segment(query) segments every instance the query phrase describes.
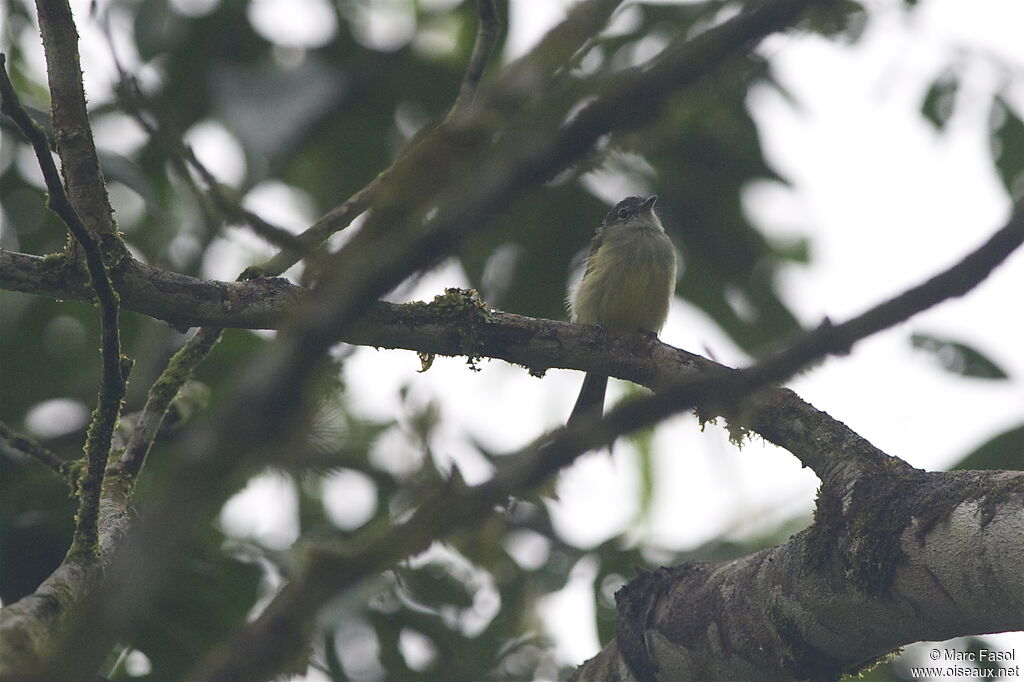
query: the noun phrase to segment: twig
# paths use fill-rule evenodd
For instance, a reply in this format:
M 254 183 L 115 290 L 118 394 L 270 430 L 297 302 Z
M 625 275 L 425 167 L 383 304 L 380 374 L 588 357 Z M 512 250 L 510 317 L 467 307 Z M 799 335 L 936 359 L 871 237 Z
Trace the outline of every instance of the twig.
M 604 26 L 610 16 L 623 0 L 588 0 L 573 8 L 566 20 L 550 31 L 532 51 L 505 69 L 498 83 L 488 90 L 496 93 L 497 106 L 511 111 L 517 109 L 504 100 L 511 97 L 516 103 L 547 86 L 552 73 L 561 61 L 574 53 Z M 319 219 L 297 238 L 310 250 L 325 242 L 331 235 L 347 227 L 356 217 L 371 207 L 386 184 L 393 181 L 398 185 L 418 173 L 425 156 L 432 165 L 446 155 L 431 156 L 443 146 L 456 118 L 450 115 L 441 123 L 410 142 L 391 166 L 383 171 L 361 190 Z M 299 260 L 301 254 L 290 251 L 283 251 L 263 264 L 251 267 L 246 274 L 250 277 L 278 275 Z M 477 42 L 470 60 L 471 67 L 483 57 L 473 58 L 487 50 L 486 44 L 480 45 L 480 28 L 478 28 Z M 466 82 L 472 77 L 464 77 L 463 87 L 467 89 Z M 424 171 L 429 176 L 434 168 Z
M 121 458 L 108 468 L 108 475 L 121 477 L 124 483 L 132 486 L 143 466 L 146 457 L 172 403 L 181 389 L 192 376 L 195 369 L 206 357 L 221 337 L 223 330 L 215 328 L 201 328 L 173 355 L 165 369 L 149 390 L 146 403 L 136 422 Z
M 271 223 L 227 196 L 218 180 L 198 158 L 191 146 L 184 143 L 179 135 L 166 132 L 164 125 L 149 119 L 143 112 L 144 107 L 155 120 L 156 114 L 133 76 L 124 69 L 115 55 L 114 59 L 120 81 L 117 91 L 121 96 L 120 101 L 126 110 L 152 138 L 159 142 L 172 160 L 177 171 L 195 192 L 201 202 L 205 198 L 196 185 L 188 169 L 190 165 L 202 179 L 210 200 L 225 221 L 248 225 L 254 232 L 279 248 L 295 250 L 303 254 L 307 252 L 305 245 L 292 232 Z
M 125 391 L 126 376 L 130 366 L 121 355 L 118 322 L 118 297 L 108 276 L 100 243 L 84 224 L 69 200 L 51 155 L 45 135 L 26 113 L 19 101 L 6 71 L 5 56 L 0 53 L 0 110 L 12 119 L 32 145 L 44 177 L 48 192 L 47 206 L 60 217 L 83 250 L 91 284 L 99 304 L 101 327 L 101 379 L 97 406 L 93 413 L 85 444 L 86 472 L 80 483 L 80 501 L 71 553 L 91 555 L 97 552 L 97 525 L 101 487 L 113 433 Z
M 475 42 L 473 48 L 458 95 L 448 115 L 451 118 L 460 114 L 471 105 L 477 91 L 488 61 L 497 41 L 501 23 L 494 0 L 477 0 L 478 21 Z
M 74 488 L 74 480 L 71 474 L 72 463 L 63 459 L 33 439 L 12 429 L 5 423 L 0 420 L 0 438 L 6 441 L 9 447 L 42 463 L 58 474 L 70 485 Z

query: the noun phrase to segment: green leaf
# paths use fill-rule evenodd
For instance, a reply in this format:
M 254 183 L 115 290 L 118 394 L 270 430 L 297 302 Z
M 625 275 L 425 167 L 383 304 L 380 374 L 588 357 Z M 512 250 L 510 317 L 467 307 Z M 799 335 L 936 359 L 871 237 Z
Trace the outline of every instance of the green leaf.
M 473 604 L 473 592 L 471 587 L 465 584 L 442 564 L 433 562 L 413 569 L 407 566 L 397 568 L 396 572 L 405 591 L 414 599 L 425 606 L 434 607 L 449 605 L 459 608 L 470 608 Z
M 971 346 L 952 340 L 925 334 L 912 334 L 911 343 L 913 347 L 930 353 L 942 368 L 959 376 L 989 379 L 1005 379 L 1009 377 L 1002 368 L 979 351 Z
M 1024 131 L 1024 122 L 1000 96 L 994 101 L 992 141 L 994 162 L 1000 178 L 1010 195 L 1016 199 L 1024 193 Z
M 960 84 L 958 79 L 954 73 L 948 72 L 935 80 L 929 89 L 922 104 L 921 111 L 922 115 L 932 123 L 936 130 L 942 132 L 952 115 L 955 97 Z
M 968 454 L 951 469 L 960 470 L 977 470 L 981 469 L 998 470 L 1004 469 L 1011 470 L 1024 470 L 1024 423 L 993 437 Z
M 211 530 L 201 539 L 184 565 L 175 575 L 152 609 L 148 610 L 135 626 L 131 644 L 149 657 L 153 667 L 153 679 L 183 679 L 189 669 L 230 632 L 244 623 L 258 596 L 262 572 L 256 564 L 225 555 L 220 550 L 221 535 Z
M 338 682 L 347 682 L 348 678 L 343 668 L 340 655 L 338 651 L 335 638 L 336 628 L 328 628 L 323 632 L 325 662 L 326 668 L 331 680 Z

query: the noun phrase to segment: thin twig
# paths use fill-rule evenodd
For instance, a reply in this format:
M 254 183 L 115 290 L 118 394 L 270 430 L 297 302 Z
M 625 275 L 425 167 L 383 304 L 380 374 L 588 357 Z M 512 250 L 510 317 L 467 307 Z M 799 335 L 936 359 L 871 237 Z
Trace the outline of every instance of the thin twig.
M 165 124 L 153 122 L 157 119 L 156 113 L 134 77 L 125 70 L 115 56 L 115 65 L 119 73 L 120 82 L 117 89 L 123 107 L 153 139 L 158 141 L 173 161 L 176 169 L 201 199 L 204 195 L 200 192 L 188 170 L 189 165 L 202 178 L 207 194 L 213 205 L 226 222 L 246 224 L 258 235 L 279 248 L 296 250 L 300 253 L 306 253 L 305 245 L 293 233 L 266 220 L 228 197 L 220 183 L 208 168 L 199 160 L 191 146 L 185 144 L 178 134 L 167 132 Z M 142 110 L 147 110 L 153 121 Z
M 475 41 L 458 95 L 448 115 L 449 118 L 459 115 L 472 104 L 488 62 L 496 44 L 501 25 L 500 19 L 494 0 L 477 0 L 478 23 Z
M 74 484 L 72 473 L 72 463 L 63 459 L 30 437 L 11 429 L 5 422 L 0 422 L 0 438 L 6 441 L 9 447 L 44 464 L 58 474 L 73 488 Z
M 191 378 L 195 369 L 207 356 L 222 335 L 222 330 L 215 328 L 202 328 L 173 355 L 165 369 L 149 390 L 146 403 L 136 422 L 121 458 L 110 466 L 107 475 L 123 475 L 125 484 L 133 485 L 143 466 L 146 457 L 172 403 L 185 383 Z
M 431 141 L 443 135 L 455 117 L 454 111 L 464 111 L 475 98 L 486 63 L 492 52 L 500 27 L 500 20 L 491 0 L 480 0 L 478 7 L 479 24 L 473 51 L 457 97 L 447 116 L 440 124 L 427 129 L 407 144 L 393 163 L 347 200 L 324 215 L 298 237 L 308 251 L 316 248 L 337 232 L 348 227 L 354 219 L 371 207 L 387 183 L 403 174 L 403 169 L 416 164 L 418 152 L 428 147 Z M 566 21 L 551 31 L 531 53 L 512 66 L 503 81 L 524 81 L 520 76 L 524 71 L 541 71 L 540 66 L 559 57 L 563 51 L 577 48 L 585 39 L 585 34 L 596 32 L 622 0 L 591 0 L 576 7 Z M 264 263 L 247 269 L 246 277 L 278 275 L 300 260 L 301 254 L 294 251 L 284 250 Z M 530 79 L 541 87 L 544 81 L 533 75 Z M 499 85 L 495 87 L 499 91 L 509 89 Z
M 93 413 L 85 445 L 87 468 L 79 489 L 80 502 L 71 553 L 94 554 L 97 550 L 97 523 L 101 488 L 113 433 L 125 391 L 128 363 L 121 356 L 118 322 L 119 299 L 108 276 L 100 243 L 84 224 L 68 198 L 51 155 L 45 134 L 32 120 L 21 105 L 6 70 L 5 55 L 0 54 L 0 110 L 13 120 L 32 145 L 44 177 L 48 192 L 47 206 L 60 217 L 83 250 L 91 284 L 99 304 L 101 327 L 101 380 L 97 405 Z

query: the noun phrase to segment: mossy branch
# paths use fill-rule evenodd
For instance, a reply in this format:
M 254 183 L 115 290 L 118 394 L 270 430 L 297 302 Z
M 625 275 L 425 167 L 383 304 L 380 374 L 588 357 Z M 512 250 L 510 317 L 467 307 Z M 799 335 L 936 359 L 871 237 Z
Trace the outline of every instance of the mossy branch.
M 85 444 L 86 470 L 79 484 L 79 508 L 69 556 L 95 557 L 99 554 L 98 532 L 99 504 L 104 472 L 107 464 L 113 433 L 120 411 L 130 364 L 121 354 L 118 320 L 119 299 L 108 274 L 100 241 L 85 225 L 69 199 L 51 155 L 45 134 L 28 115 L 20 103 L 6 70 L 5 55 L 0 54 L 0 110 L 12 120 L 30 142 L 42 171 L 48 192 L 47 207 L 59 216 L 83 251 L 92 289 L 98 302 L 101 326 L 101 379 L 96 408 L 92 415 Z

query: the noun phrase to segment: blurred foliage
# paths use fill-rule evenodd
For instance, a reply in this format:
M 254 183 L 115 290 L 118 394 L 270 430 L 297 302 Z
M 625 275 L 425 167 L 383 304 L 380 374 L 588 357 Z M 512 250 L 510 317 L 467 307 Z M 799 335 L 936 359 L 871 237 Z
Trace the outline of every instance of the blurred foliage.
M 968 454 L 952 468 L 966 470 L 988 469 L 993 470 L 1024 470 L 1024 423 L 991 438 Z
M 1004 370 L 980 351 L 969 345 L 948 339 L 927 334 L 918 333 L 912 335 L 910 340 L 913 347 L 930 354 L 939 366 L 951 373 L 966 377 L 1000 380 L 1009 378 Z
M 1017 199 L 1024 195 L 1024 122 L 1002 97 L 996 97 L 993 109 L 993 142 L 996 170 L 1008 193 Z
M 418 129 L 443 115 L 455 97 L 477 28 L 474 3 L 340 1 L 328 6 L 337 28 L 322 46 L 275 43 L 253 27 L 248 0 L 193 3 L 164 0 L 113 0 L 79 22 L 110 22 L 123 63 L 133 64 L 150 105 L 145 114 L 171 139 L 210 123 L 226 132 L 242 151 L 246 172 L 233 190 L 240 197 L 267 180 L 298 189 L 320 216 L 377 176 Z M 740 193 L 754 180 L 785 182 L 767 163 L 745 99 L 754 84 L 778 88 L 768 64 L 757 54 L 731 60 L 703 84 L 670 101 L 659 118 L 642 131 L 615 135 L 598 152 L 513 204 L 462 245 L 457 255 L 472 283 L 494 307 L 564 320 L 564 290 L 596 226 L 622 186 L 660 195 L 659 210 L 686 263 L 677 293 L 707 313 L 740 347 L 754 354 L 796 331 L 798 324 L 774 285 L 781 267 L 807 260 L 808 242 L 778 243 L 761 235 L 741 206 Z M 573 575 L 591 575 L 597 634 L 605 642 L 614 629 L 614 591 L 642 566 L 734 557 L 783 540 L 793 528 L 741 544 L 719 542 L 684 553 L 631 546 L 622 536 L 585 550 L 560 538 L 544 505 L 518 500 L 471 532 L 457 533 L 425 556 L 404 562 L 360 595 L 337 598 L 326 611 L 310 662 L 334 679 L 554 679 L 567 673 L 552 656 L 536 606 L 565 587 Z M 350 410 L 353 392 L 339 382 L 323 386 L 308 438 L 295 441 L 285 464 L 297 490 L 301 535 L 349 536 L 365 524 L 400 513 L 445 476 L 430 445 L 442 415 L 436 406 L 403 406 L 404 424 L 357 419 Z M 212 526 L 190 549 L 186 570 L 176 577 L 127 645 L 147 655 L 149 672 L 116 670 L 117 679 L 174 680 L 253 609 L 292 568 L 290 553 L 239 543 Z M 104 174 L 118 188 L 116 217 L 135 255 L 149 263 L 201 276 L 218 256 L 214 246 L 225 234 L 215 215 L 175 167 L 172 148 L 135 132 L 115 96 L 90 101 L 95 127 L 120 132 L 98 136 Z M 33 409 L 58 397 L 88 409 L 94 404 L 99 367 L 97 314 L 90 306 L 0 292 L 0 419 L 31 432 Z M 68 545 L 75 506 L 63 483 L 48 471 L 0 446 L 0 598 L 6 604 L 31 591 L 59 563 Z M 580 99 L 588 96 L 586 77 L 631 67 L 652 48 L 728 15 L 739 3 L 715 0 L 674 6 L 637 4 L 624 28 L 598 39 L 555 96 Z M 44 194 L 23 142 L 4 119 L 0 124 L 0 186 L 3 248 L 38 254 L 59 251 L 66 241 L 61 223 L 44 209 Z M 146 389 L 183 337 L 159 322 L 126 312 L 121 318 L 125 352 L 137 360 L 129 388 L 127 412 L 141 409 Z M 5 49 L 14 82 L 36 118 L 47 126 L 48 92 L 22 50 L 38 41 L 31 2 L 6 0 Z M 268 338 L 248 331 L 229 331 L 199 373 L 213 410 L 228 393 L 237 371 Z M 331 518 L 322 483 L 338 471 L 357 472 L 376 492 L 376 503 L 365 520 L 343 528 Z M 1019 187 L 1024 153 L 1024 124 L 1001 99 L 992 118 L 997 170 L 1009 190 Z M 961 343 L 918 334 L 913 342 L 962 376 L 1006 377 L 996 364 Z M 867 16 L 861 4 L 845 0 L 807 17 L 802 28 L 844 41 L 857 41 Z M 921 112 L 940 132 L 953 113 L 958 80 L 946 73 L 926 92 Z M 977 449 L 963 464 L 1010 468 L 1021 449 L 1019 426 Z M 45 445 L 67 459 L 80 457 L 85 425 L 48 423 Z M 158 440 L 139 485 L 139 504 L 169 465 L 177 436 L 173 430 Z M 381 44 L 367 26 L 383 11 L 397 12 L 412 29 L 404 39 Z M 633 439 L 642 454 L 642 515 L 649 509 L 655 488 L 648 434 Z M 398 441 L 417 454 L 411 469 L 388 466 L 388 448 Z M 115 72 L 91 77 L 107 78 L 114 93 Z M 178 8 L 200 8 L 192 17 Z
M 929 89 L 922 103 L 921 111 L 924 116 L 937 130 L 941 132 L 952 115 L 956 95 L 960 86 L 959 80 L 955 72 L 949 71 L 936 80 Z

